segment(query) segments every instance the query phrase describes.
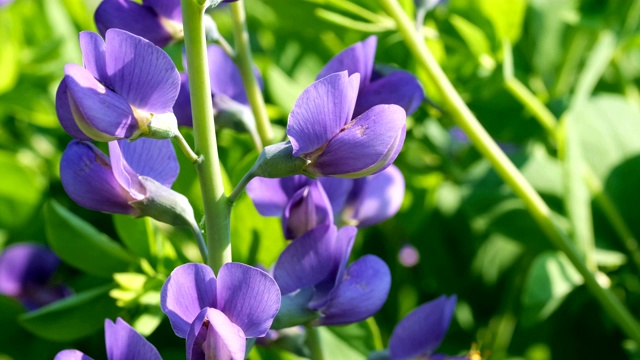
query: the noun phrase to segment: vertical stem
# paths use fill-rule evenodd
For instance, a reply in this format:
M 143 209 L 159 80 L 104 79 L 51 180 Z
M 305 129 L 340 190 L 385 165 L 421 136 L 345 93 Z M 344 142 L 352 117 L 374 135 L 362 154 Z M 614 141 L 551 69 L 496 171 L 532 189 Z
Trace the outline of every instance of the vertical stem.
M 231 12 L 236 51 L 236 62 L 239 67 L 247 94 L 248 99 L 252 109 L 261 141 L 265 146 L 272 144 L 273 132 L 260 86 L 255 76 L 252 55 L 246 21 L 246 15 L 243 0 L 240 0 L 229 4 Z
M 523 201 L 534 219 L 550 239 L 554 246 L 564 253 L 584 278 L 586 285 L 608 314 L 625 332 L 628 336 L 640 344 L 640 326 L 629 312 L 614 294 L 607 289 L 602 288 L 585 264 L 584 260 L 568 237 L 554 222 L 552 213 L 547 205 L 486 131 L 479 122 L 449 80 L 440 66 L 427 47 L 423 39 L 416 31 L 413 23 L 396 0 L 379 0 L 382 5 L 395 21 L 409 49 L 413 55 L 430 76 L 435 86 L 442 94 L 446 106 L 452 116 L 459 126 L 468 136 L 480 153 L 489 161 L 500 176 Z
M 321 345 L 321 341 L 319 333 L 318 328 L 311 325 L 305 325 L 306 335 L 305 343 L 307 346 L 310 353 L 310 360 L 324 360 L 324 356 L 323 351 Z
M 194 133 L 196 149 L 201 155 L 202 159 L 196 166 L 199 178 L 205 211 L 206 237 L 209 252 L 207 262 L 216 273 L 224 263 L 231 261 L 230 230 L 230 210 L 227 204 L 218 154 L 208 69 L 205 33 L 203 18 L 205 6 L 193 0 L 181 0 L 184 28 L 184 32 L 192 107 Z

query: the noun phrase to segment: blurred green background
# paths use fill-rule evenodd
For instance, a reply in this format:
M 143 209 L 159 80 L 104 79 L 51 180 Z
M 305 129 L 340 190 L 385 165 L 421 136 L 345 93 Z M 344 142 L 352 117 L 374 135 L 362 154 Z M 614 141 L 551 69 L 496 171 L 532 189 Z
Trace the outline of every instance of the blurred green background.
M 394 280 L 388 301 L 375 318 L 385 345 L 394 325 L 413 308 L 442 294 L 457 294 L 459 301 L 451 328 L 439 352 L 463 355 L 474 349 L 490 359 L 611 359 L 640 358 L 639 345 L 629 340 L 599 306 L 567 259 L 555 250 L 518 199 L 467 141 L 457 135 L 452 119 L 436 105 L 443 102 L 405 46 L 393 22 L 374 0 L 245 0 L 255 61 L 263 74 L 269 113 L 278 135 L 283 137 L 287 116 L 296 98 L 334 54 L 374 33 L 380 37 L 375 61 L 413 71 L 423 82 L 432 106 L 425 104 L 409 119 L 407 141 L 396 163 L 405 174 L 407 189 L 403 207 L 395 218 L 359 232 L 353 257 L 371 252 L 387 260 Z M 640 32 L 640 0 L 450 0 L 428 12 L 422 32 L 428 45 L 473 112 L 553 210 L 556 221 L 570 233 L 599 278 L 635 314 L 640 314 L 640 266 L 637 239 L 640 235 Z M 174 336 L 158 305 L 160 285 L 175 265 L 200 259 L 188 232 L 145 219 L 132 219 L 84 210 L 70 200 L 61 187 L 58 168 L 61 152 L 71 139 L 60 127 L 55 114 L 55 93 L 66 63 L 82 63 L 77 37 L 80 30 L 96 31 L 92 16 L 99 0 L 18 0 L 0 9 L 0 249 L 16 242 L 31 241 L 48 243 L 64 261 L 54 281 L 70 285 L 78 296 L 27 314 L 15 300 L 0 296 L 0 359 L 47 359 L 63 348 L 77 348 L 94 357 L 104 359 L 103 318 L 122 316 L 155 344 L 166 359 L 184 358 L 184 341 Z M 246 195 L 234 207 L 232 224 L 233 260 L 270 267 L 285 246 L 278 219 L 261 219 Z M 364 359 L 376 341 L 369 323 L 323 330 L 323 337 L 330 359 Z M 248 135 L 219 131 L 222 161 L 231 184 L 235 184 L 256 158 Z M 194 170 L 181 155 L 181 173 L 174 188 L 188 196 L 199 214 L 203 212 Z M 251 359 L 296 359 L 282 348 L 296 348 L 298 344 L 281 342 L 251 352 Z M 232 43 L 229 9 L 222 7 L 211 12 L 222 34 Z M 398 251 L 409 243 L 420 252 L 419 264 L 405 268 L 398 260 Z M 182 43 L 167 47 L 180 70 Z M 403 7 L 413 16 L 413 1 L 402 0 Z M 551 113 L 536 113 L 533 103 L 547 107 Z M 544 119 L 560 122 L 545 127 Z

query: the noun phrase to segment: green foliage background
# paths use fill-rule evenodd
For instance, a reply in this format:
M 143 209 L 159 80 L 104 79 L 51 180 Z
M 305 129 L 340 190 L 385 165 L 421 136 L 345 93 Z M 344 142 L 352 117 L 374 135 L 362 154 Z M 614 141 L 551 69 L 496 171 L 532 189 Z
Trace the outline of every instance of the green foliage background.
M 246 0 L 255 59 L 263 75 L 270 117 L 279 136 L 284 136 L 287 115 L 300 92 L 312 82 L 324 63 L 345 47 L 374 33 L 380 38 L 375 62 L 404 68 L 420 77 L 433 106 L 423 105 L 409 120 L 406 144 L 396 163 L 406 177 L 407 192 L 400 214 L 382 224 L 360 231 L 353 257 L 370 252 L 388 261 L 394 280 L 388 302 L 375 318 L 384 345 L 397 321 L 416 306 L 443 294 L 457 294 L 459 301 L 452 325 L 440 352 L 464 355 L 476 344 L 483 356 L 493 359 L 613 359 L 638 357 L 638 345 L 628 340 L 582 285 L 582 279 L 565 257 L 555 250 L 523 206 L 472 146 L 451 136 L 452 119 L 437 106 L 442 100 L 406 48 L 392 21 L 373 0 Z M 640 74 L 639 0 L 451 0 L 428 13 L 423 31 L 428 45 L 475 114 L 554 211 L 554 216 L 570 233 L 599 277 L 634 314 L 640 314 L 639 250 L 627 242 L 640 236 L 640 93 L 638 89 Z M 59 184 L 59 158 L 70 138 L 60 127 L 55 116 L 55 93 L 66 63 L 82 63 L 76 34 L 81 30 L 95 30 L 92 17 L 99 0 L 17 0 L 0 11 L 0 249 L 20 241 L 46 242 L 64 261 L 54 281 L 69 284 L 78 295 L 28 314 L 14 300 L 0 296 L 0 359 L 50 359 L 62 348 L 77 348 L 94 357 L 104 357 L 103 318 L 121 316 L 150 338 L 166 359 L 184 358 L 184 341 L 175 337 L 159 308 L 159 288 L 172 269 L 183 262 L 200 260 L 188 232 L 145 219 L 134 219 L 88 211 L 71 202 Z M 232 217 L 233 255 L 236 261 L 271 266 L 285 245 L 278 220 L 261 218 L 246 195 L 238 201 Z M 329 359 L 364 359 L 377 340 L 371 322 L 322 331 Z M 222 129 L 218 135 L 229 186 L 236 183 L 256 158 L 249 136 Z M 560 119 L 560 126 L 549 133 L 507 86 L 513 75 Z M 194 170 L 182 157 L 181 175 L 173 188 L 187 195 L 199 214 L 203 212 Z M 251 359 L 296 359 L 282 348 L 299 349 L 295 341 L 253 351 Z M 404 244 L 413 244 L 422 256 L 416 267 L 404 268 L 396 258 Z M 222 7 L 211 12 L 223 35 L 232 41 L 228 9 Z M 630 231 L 620 233 L 612 223 L 612 207 Z M 181 68 L 181 43 L 166 48 Z M 403 0 L 403 7 L 413 15 L 413 1 Z

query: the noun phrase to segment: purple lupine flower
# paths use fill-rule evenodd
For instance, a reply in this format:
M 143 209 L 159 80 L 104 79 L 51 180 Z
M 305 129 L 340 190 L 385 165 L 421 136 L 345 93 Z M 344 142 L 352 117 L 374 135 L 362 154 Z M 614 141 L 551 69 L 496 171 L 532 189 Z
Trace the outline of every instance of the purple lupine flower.
M 51 285 L 51 279 L 60 263 L 59 258 L 45 246 L 34 243 L 18 243 L 7 247 L 0 255 L 0 294 L 17 299 L 30 311 L 63 298 L 70 295 L 70 289 L 63 285 Z
M 125 321 L 118 317 L 115 323 L 109 319 L 105 319 L 105 341 L 108 360 L 127 360 L 131 359 L 142 360 L 161 360 L 162 358 L 156 348 Z M 61 351 L 55 356 L 54 360 L 91 360 L 92 358 L 77 350 L 70 349 Z
M 395 160 L 403 143 L 406 132 L 406 113 L 400 106 L 392 104 L 374 106 L 354 119 L 353 117 L 360 81 L 360 75 L 356 73 L 350 76 L 344 71 L 329 75 L 315 82 L 303 91 L 295 103 L 288 120 L 287 133 L 291 142 L 293 155 L 308 161 L 302 172 L 312 177 L 325 176 L 356 178 L 376 173 L 387 167 Z
M 72 136 L 81 140 L 110 141 L 120 139 L 134 139 L 141 136 L 164 138 L 173 136 L 177 131 L 177 123 L 172 108 L 178 94 L 180 85 L 180 76 L 169 56 L 161 49 L 145 39 L 117 29 L 111 29 L 106 32 L 106 42 L 97 34 L 90 32 L 81 32 L 79 38 L 83 56 L 84 67 L 74 64 L 66 64 L 65 75 L 58 88 L 56 96 L 56 111 L 62 127 Z
M 424 92 L 417 78 L 405 70 L 394 69 L 386 74 L 382 74 L 374 70 L 374 61 L 377 43 L 377 37 L 374 35 L 347 48 L 332 58 L 319 73 L 317 80 L 321 79 L 331 74 L 347 70 L 349 75 L 360 73 L 359 91 L 353 116 L 356 117 L 378 104 L 395 104 L 400 106 L 405 110 L 407 115 L 411 115 L 420 105 L 424 99 Z
M 419 263 L 420 259 L 420 254 L 415 246 L 408 244 L 403 245 L 398 254 L 398 260 L 402 266 L 407 267 L 414 267 Z
M 8 5 L 14 1 L 15 0 L 0 0 L 0 8 L 4 6 Z
M 391 360 L 406 360 L 418 358 L 433 359 L 468 359 L 463 357 L 449 357 L 445 355 L 432 353 L 439 347 L 447 332 L 455 309 L 457 299 L 455 295 L 448 297 L 444 295 L 434 300 L 424 304 L 415 309 L 396 325 L 389 341 L 389 353 Z
M 300 306 L 317 313 L 320 317 L 314 321 L 314 325 L 337 325 L 353 323 L 363 320 L 376 313 L 385 302 L 390 288 L 391 278 L 390 270 L 383 260 L 373 255 L 366 255 L 347 266 L 348 261 L 357 231 L 355 227 L 347 226 L 339 230 L 333 225 L 320 225 L 294 241 L 283 251 L 276 263 L 273 273 L 283 295 L 283 303 L 290 297 L 295 297 L 299 294 L 309 294 Z M 305 309 L 294 309 L 299 313 L 303 313 Z
M 228 263 L 222 266 L 216 278 L 211 268 L 203 264 L 189 263 L 175 268 L 161 289 L 161 306 L 164 313 L 168 316 L 174 331 L 180 338 L 186 338 L 187 346 L 187 360 L 208 358 L 242 360 L 245 355 L 246 339 L 265 336 L 280 308 L 281 298 L 277 284 L 266 272 L 241 263 Z

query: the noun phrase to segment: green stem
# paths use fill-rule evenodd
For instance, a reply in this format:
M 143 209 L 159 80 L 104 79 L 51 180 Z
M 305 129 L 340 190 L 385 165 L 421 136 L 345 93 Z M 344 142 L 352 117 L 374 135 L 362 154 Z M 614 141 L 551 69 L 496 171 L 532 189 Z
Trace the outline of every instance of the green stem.
M 256 177 L 253 171 L 248 171 L 243 177 L 233 190 L 232 192 L 229 196 L 227 200 L 230 205 L 233 205 L 238 198 L 242 193 L 246 187 L 249 182 L 254 178 Z
M 324 360 L 324 356 L 323 351 L 321 345 L 321 341 L 319 331 L 316 327 L 309 325 L 305 325 L 306 334 L 305 343 L 307 346 L 310 353 L 310 360 Z
M 270 145 L 274 136 L 268 116 L 262 92 L 254 72 L 254 67 L 246 22 L 246 15 L 243 0 L 239 0 L 230 4 L 234 36 L 237 55 L 235 59 L 241 73 L 243 81 L 256 123 L 259 135 L 263 145 Z M 257 151 L 262 151 L 261 146 Z
M 200 183 L 204 206 L 207 244 L 209 252 L 207 262 L 216 273 L 224 263 L 231 261 L 230 229 L 230 210 L 227 204 L 218 154 L 208 69 L 205 32 L 203 18 L 205 6 L 193 0 L 181 0 L 187 61 L 189 72 L 189 82 L 192 105 L 194 134 L 196 150 L 202 155 L 202 159 L 196 166 Z
M 396 0 L 380 0 L 381 4 L 394 19 L 410 51 L 424 69 L 429 75 L 434 85 L 441 92 L 447 109 L 459 126 L 468 136 L 471 141 L 482 155 L 489 161 L 500 176 L 524 202 L 532 216 L 552 242 L 554 246 L 564 253 L 584 278 L 586 285 L 607 312 L 618 324 L 630 338 L 640 343 L 640 326 L 618 299 L 607 289 L 602 288 L 585 264 L 584 260 L 568 237 L 553 221 L 551 210 L 538 194 L 485 130 L 467 106 L 427 47 L 424 41 L 416 31 L 413 22 L 407 15 Z
M 178 134 L 173 137 L 177 140 L 179 148 L 181 149 L 184 154 L 188 159 L 188 160 L 194 164 L 196 164 L 201 161 L 201 158 L 192 150 L 190 146 L 185 139 L 182 134 L 178 132 Z

